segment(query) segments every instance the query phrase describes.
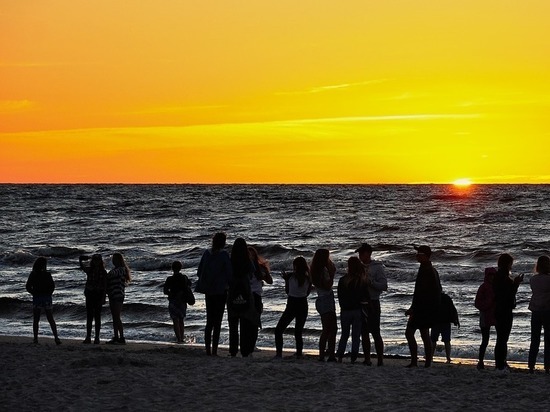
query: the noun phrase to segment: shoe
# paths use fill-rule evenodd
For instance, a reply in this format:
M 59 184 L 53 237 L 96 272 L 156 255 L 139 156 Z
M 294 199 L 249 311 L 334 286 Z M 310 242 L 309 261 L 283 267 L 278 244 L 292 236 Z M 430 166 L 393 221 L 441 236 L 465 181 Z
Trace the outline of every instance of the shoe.
M 496 369 L 496 372 L 501 375 L 505 375 L 510 373 L 510 369 L 507 367 L 503 367 L 505 368 Z
M 34 338 L 33 341 L 34 344 L 38 344 L 38 338 Z
M 61 341 L 59 338 L 55 338 L 55 341 L 56 345 L 61 345 L 62 342 Z
M 365 359 L 363 362 L 363 365 L 370 366 L 372 366 L 372 362 L 369 360 Z
M 117 344 L 119 340 L 117 337 L 113 337 L 112 339 L 107 342 L 107 344 Z
M 337 362 L 337 361 L 336 357 L 329 357 L 327 360 L 327 362 Z
M 99 337 L 96 337 L 94 340 L 94 344 L 100 344 L 100 340 Z
M 382 360 L 378 360 L 377 365 L 379 367 L 385 366 L 384 365 L 384 364 Z
M 479 361 L 476 367 L 478 371 L 479 370 L 483 370 L 485 369 L 484 367 L 484 363 L 483 361 Z
M 413 362 L 411 362 L 411 363 L 405 366 L 405 368 L 416 368 L 418 366 L 417 363 Z
M 530 367 L 529 370 L 529 374 L 534 374 L 534 370 L 535 372 L 534 368 Z
M 91 344 L 91 339 L 90 337 L 86 337 L 82 343 L 85 344 Z
M 119 338 L 117 344 L 121 345 L 125 345 L 126 343 L 125 339 L 126 338 L 123 337 Z
M 282 355 L 276 355 L 270 360 L 273 362 L 282 362 L 283 360 Z

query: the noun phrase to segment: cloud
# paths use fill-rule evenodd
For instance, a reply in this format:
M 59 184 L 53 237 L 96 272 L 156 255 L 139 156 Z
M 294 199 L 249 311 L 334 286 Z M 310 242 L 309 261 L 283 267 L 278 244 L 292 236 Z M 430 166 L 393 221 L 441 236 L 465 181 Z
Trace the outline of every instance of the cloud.
M 341 123 L 364 122 L 380 121 L 411 120 L 411 121 L 418 120 L 460 119 L 470 119 L 483 117 L 481 114 L 458 114 L 449 113 L 445 114 L 420 114 L 398 115 L 368 116 L 360 116 L 342 117 L 330 118 L 308 119 L 288 120 L 280 122 L 281 123 L 301 124 L 312 123 Z
M 0 101 L 0 113 L 9 113 L 20 112 L 32 109 L 37 105 L 35 103 L 28 100 L 8 100 L 6 101 Z
M 389 79 L 376 79 L 367 81 L 351 83 L 345 83 L 333 85 L 320 86 L 311 88 L 307 90 L 297 91 L 283 92 L 279 92 L 275 95 L 293 95 L 310 94 L 326 92 L 357 87 L 367 86 L 369 85 L 385 83 Z

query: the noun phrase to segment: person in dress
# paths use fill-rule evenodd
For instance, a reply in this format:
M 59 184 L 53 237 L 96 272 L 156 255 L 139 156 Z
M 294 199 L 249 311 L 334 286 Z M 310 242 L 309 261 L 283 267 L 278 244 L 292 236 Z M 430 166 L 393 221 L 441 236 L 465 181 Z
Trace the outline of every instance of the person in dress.
M 435 352 L 436 346 L 440 335 L 444 344 L 446 359 L 446 363 L 450 364 L 452 360 L 451 357 L 451 323 L 460 328 L 460 324 L 457 310 L 451 297 L 445 293 L 441 293 L 441 301 L 440 308 L 436 317 L 436 321 L 431 330 L 432 352 L 432 357 Z
M 205 295 L 206 313 L 206 323 L 204 335 L 205 350 L 208 356 L 217 356 L 221 327 L 226 305 L 228 284 L 232 274 L 232 267 L 229 254 L 224 250 L 226 243 L 226 234 L 221 231 L 213 235 L 211 248 L 204 251 L 197 270 L 197 281 L 195 291 Z
M 516 294 L 519 286 L 523 279 L 523 275 L 519 275 L 512 279 L 510 275 L 514 259 L 511 255 L 504 253 L 499 256 L 497 267 L 497 272 L 494 279 L 495 308 L 496 330 L 497 334 L 495 348 L 495 365 L 497 370 L 503 372 L 509 371 L 507 363 L 508 342 L 513 323 L 513 310 L 516 306 Z
M 184 341 L 184 320 L 186 316 L 187 308 L 187 293 L 190 289 L 191 283 L 187 276 L 181 273 L 182 268 L 182 264 L 179 260 L 172 263 L 172 268 L 173 274 L 166 279 L 163 290 L 164 294 L 168 296 L 169 303 L 168 307 L 170 316 L 172 320 L 177 343 L 182 344 Z
M 482 371 L 484 368 L 484 359 L 490 336 L 491 327 L 496 325 L 495 312 L 495 300 L 493 282 L 497 271 L 494 267 L 485 268 L 484 275 L 484 281 L 477 290 L 474 306 L 479 310 L 480 314 L 479 322 L 482 338 L 479 350 L 477 369 Z
M 415 283 L 411 307 L 404 314 L 409 317 L 405 333 L 406 338 L 409 346 L 411 357 L 411 362 L 407 367 L 416 367 L 418 360 L 418 348 L 415 336 L 416 330 L 419 330 L 424 345 L 425 357 L 425 367 L 430 367 L 432 362 L 432 348 L 429 330 L 435 323 L 435 317 L 439 310 L 442 290 L 438 273 L 430 260 L 432 252 L 430 246 L 422 245 L 424 246 L 415 247 L 417 260 L 420 264 Z
M 333 286 L 336 269 L 330 257 L 330 253 L 328 249 L 318 249 L 314 255 L 310 266 L 313 286 L 315 286 L 317 292 L 316 309 L 321 316 L 322 330 L 319 342 L 319 360 L 324 361 L 327 355 L 327 362 L 336 362 L 335 350 L 336 348 L 336 337 L 338 328 L 334 293 L 332 288 Z
M 90 344 L 93 323 L 95 320 L 95 327 L 94 344 L 100 344 L 101 316 L 102 308 L 106 300 L 106 286 L 107 272 L 104 266 L 104 262 L 100 254 L 93 254 L 91 259 L 87 256 L 83 255 L 79 257 L 79 263 L 80 267 L 86 274 L 86 282 L 84 291 L 86 303 L 86 336 L 83 342 L 85 344 Z
M 254 274 L 255 268 L 249 253 L 246 241 L 242 238 L 237 238 L 233 244 L 231 252 L 232 276 L 229 284 L 227 304 L 228 310 L 229 338 L 229 349 L 231 357 L 235 357 L 239 351 L 239 345 L 242 357 L 248 357 L 254 350 L 255 336 L 257 337 L 258 322 L 259 318 L 255 308 L 253 295 L 251 289 L 250 284 Z
M 282 360 L 283 342 L 283 333 L 292 321 L 295 319 L 294 333 L 296 344 L 296 358 L 301 359 L 303 355 L 303 339 L 302 334 L 308 313 L 308 303 L 307 298 L 310 294 L 312 285 L 309 270 L 308 264 L 303 256 L 297 256 L 293 262 L 293 271 L 290 273 L 283 272 L 282 276 L 285 282 L 285 291 L 288 297 L 285 309 L 279 320 L 275 329 L 275 333 L 276 353 L 275 360 Z
M 258 251 L 252 246 L 248 246 L 250 257 L 254 265 L 254 274 L 251 280 L 251 290 L 253 294 L 255 309 L 259 319 L 257 320 L 258 326 L 255 330 L 253 338 L 254 348 L 256 345 L 258 334 L 258 329 L 261 329 L 261 315 L 263 311 L 263 303 L 262 299 L 264 282 L 268 284 L 273 284 L 273 279 L 271 275 L 268 261 L 259 255 Z
M 351 328 L 352 332 L 352 340 L 351 363 L 355 363 L 358 356 L 361 338 L 361 334 L 363 317 L 363 305 L 369 301 L 369 293 L 367 280 L 365 276 L 365 268 L 358 257 L 353 256 L 348 259 L 348 272 L 338 281 L 338 299 L 341 310 L 340 314 L 341 322 L 341 335 L 337 352 L 338 362 L 341 362 L 345 352 Z
M 365 272 L 365 278 L 368 284 L 369 290 L 369 303 L 366 308 L 365 316 L 363 316 L 361 336 L 364 355 L 365 357 L 364 364 L 371 365 L 370 355 L 371 351 L 370 335 L 372 335 L 377 355 L 377 366 L 383 366 L 384 346 L 380 328 L 381 313 L 380 296 L 382 292 L 387 291 L 388 285 L 384 264 L 371 258 L 373 250 L 370 244 L 364 242 L 359 248 L 355 250 L 366 269 Z
M 39 323 L 42 310 L 46 313 L 46 316 L 51 328 L 55 341 L 57 345 L 61 344 L 61 340 L 59 339 L 57 330 L 56 323 L 53 317 L 52 306 L 52 295 L 55 289 L 55 285 L 51 273 L 47 269 L 47 259 L 44 257 L 38 257 L 35 261 L 31 272 L 26 283 L 26 289 L 33 297 L 33 328 L 34 344 L 38 343 L 38 339 Z
M 114 334 L 112 339 L 106 343 L 110 344 L 119 344 L 123 345 L 126 343 L 124 335 L 123 324 L 121 318 L 121 314 L 125 296 L 125 288 L 131 279 L 131 273 L 121 253 L 114 253 L 112 256 L 112 263 L 114 268 L 109 271 L 107 275 L 107 292 L 109 299 L 109 304 L 111 312 L 113 324 L 113 330 Z
M 540 344 L 542 327 L 544 330 L 544 368 L 546 373 L 550 373 L 550 258 L 545 255 L 538 257 L 535 269 L 536 275 L 532 276 L 530 280 L 530 285 L 532 293 L 531 299 L 529 305 L 529 310 L 531 310 L 531 339 L 528 362 L 528 366 L 531 373 L 535 372 L 534 371 Z

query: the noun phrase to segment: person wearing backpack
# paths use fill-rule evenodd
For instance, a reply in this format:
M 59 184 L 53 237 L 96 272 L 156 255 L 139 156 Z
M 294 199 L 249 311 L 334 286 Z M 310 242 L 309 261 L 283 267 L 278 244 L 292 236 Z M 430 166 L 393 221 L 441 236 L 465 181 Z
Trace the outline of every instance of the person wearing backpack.
M 436 345 L 440 334 L 442 342 L 444 342 L 446 358 L 446 363 L 451 363 L 451 323 L 460 328 L 460 323 L 458 318 L 458 314 L 451 297 L 445 293 L 441 293 L 441 302 L 437 320 L 431 330 L 432 350 L 432 357 L 435 352 Z
M 495 315 L 495 300 L 493 286 L 493 282 L 497 271 L 494 267 L 485 268 L 484 281 L 478 289 L 475 299 L 475 306 L 480 312 L 480 323 L 479 323 L 482 336 L 482 339 L 479 351 L 477 370 L 484 370 L 484 360 L 486 349 L 489 343 L 491 326 L 495 326 L 496 322 Z
M 211 249 L 205 250 L 201 258 L 197 272 L 198 278 L 195 291 L 205 295 L 206 313 L 206 322 L 204 339 L 206 352 L 207 356 L 217 356 L 217 352 L 222 322 L 226 304 L 228 284 L 232 274 L 232 268 L 229 254 L 224 249 L 226 242 L 226 234 L 222 232 L 218 232 L 213 236 Z
M 229 282 L 227 302 L 229 330 L 229 349 L 231 357 L 235 357 L 239 351 L 239 343 L 242 357 L 248 357 L 254 350 L 254 339 L 257 334 L 257 330 L 259 323 L 259 318 L 256 311 L 250 283 L 255 271 L 254 265 L 251 259 L 246 241 L 242 238 L 237 238 L 234 243 L 231 252 L 231 256 L 232 276 Z

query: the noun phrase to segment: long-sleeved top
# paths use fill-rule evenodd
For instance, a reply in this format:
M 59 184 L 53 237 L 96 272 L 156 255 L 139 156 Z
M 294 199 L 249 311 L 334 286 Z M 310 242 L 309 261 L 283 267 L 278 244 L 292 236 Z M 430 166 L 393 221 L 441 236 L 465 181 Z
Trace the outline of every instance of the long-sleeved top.
M 369 263 L 364 265 L 366 269 L 369 281 L 369 295 L 371 300 L 379 300 L 380 295 L 383 291 L 387 291 L 388 285 L 387 278 L 385 272 L 385 266 L 380 262 L 373 260 Z
M 222 295 L 226 293 L 230 279 L 232 278 L 232 265 L 229 255 L 226 250 L 221 250 L 213 252 L 212 250 L 207 250 L 203 253 L 197 272 L 198 280 L 196 286 L 196 292 L 214 295 Z
M 494 279 L 493 285 L 495 296 L 495 313 L 498 319 L 499 314 L 511 313 L 516 306 L 516 295 L 519 285 L 510 278 L 508 271 L 499 269 Z
M 411 309 L 416 319 L 423 318 L 431 319 L 438 310 L 440 305 L 442 288 L 437 270 L 433 267 L 431 262 L 424 262 L 420 264 L 415 284 Z
M 26 283 L 26 289 L 33 297 L 44 296 L 50 296 L 54 293 L 55 285 L 51 273 L 47 271 L 42 272 L 38 272 L 32 271 L 30 274 Z
M 354 310 L 361 309 L 361 303 L 367 302 L 369 298 L 369 290 L 367 284 L 361 280 L 349 281 L 349 275 L 341 277 L 338 283 L 338 299 L 341 310 Z
M 534 311 L 550 311 L 550 274 L 538 274 L 531 277 L 530 281 L 530 285 L 532 292 L 532 296 L 529 305 L 529 310 Z

